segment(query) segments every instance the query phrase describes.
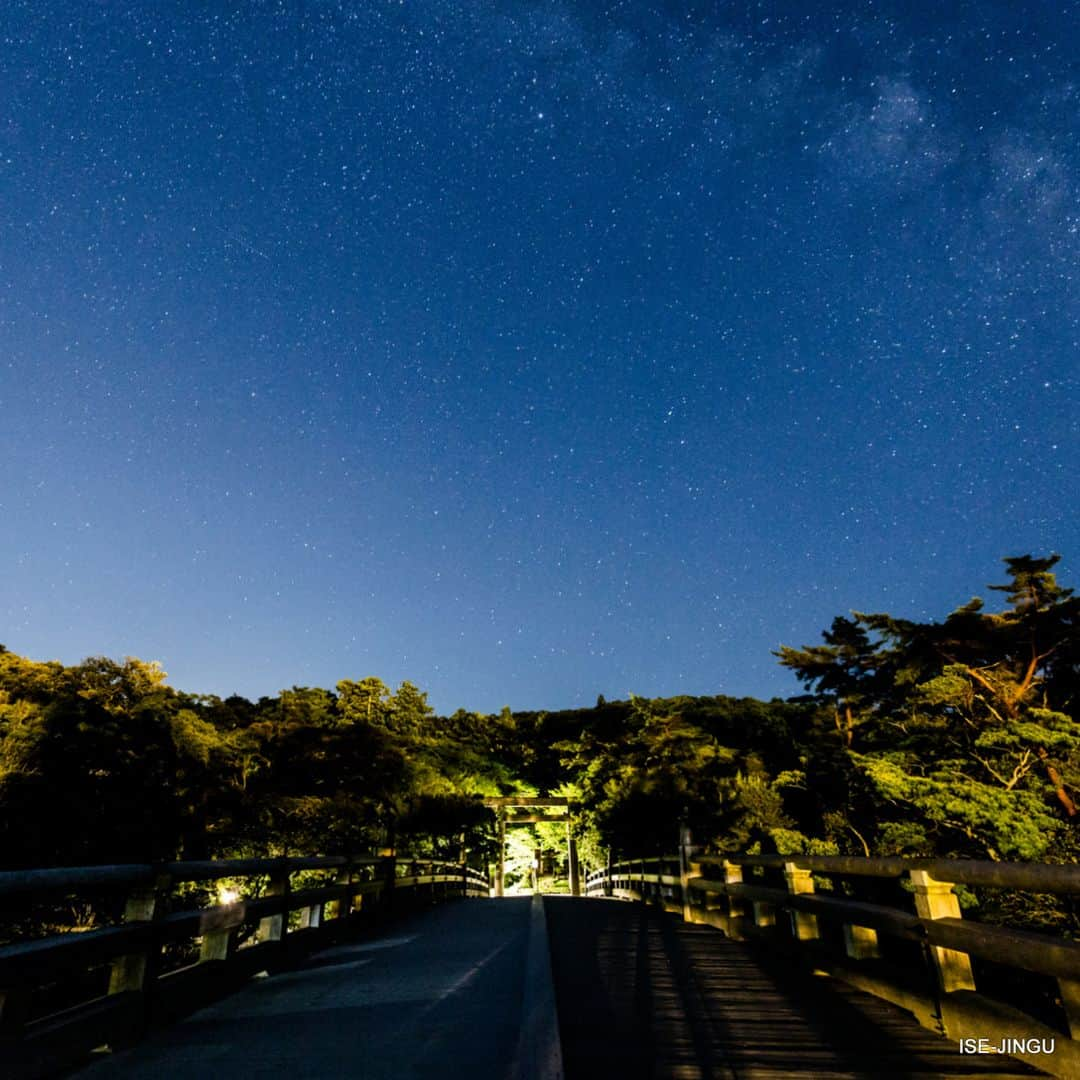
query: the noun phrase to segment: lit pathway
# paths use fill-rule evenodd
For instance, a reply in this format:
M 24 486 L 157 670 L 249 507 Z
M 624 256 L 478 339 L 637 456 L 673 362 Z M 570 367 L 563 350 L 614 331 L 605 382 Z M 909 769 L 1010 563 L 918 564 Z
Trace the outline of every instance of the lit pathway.
M 130 1050 L 104 1059 L 77 1073 L 79 1080 L 142 1078 L 149 1080 L 354 1080 L 472 1077 L 476 1080 L 505 1077 L 514 1061 L 519 1039 L 530 913 L 530 897 L 493 902 L 475 901 L 449 904 L 394 923 L 381 937 L 338 947 L 313 956 L 301 968 L 256 980 L 245 989 Z
M 128 1051 L 105 1058 L 76 1073 L 79 1080 L 458 1080 L 756 1080 L 808 1077 L 820 1080 L 940 1080 L 1012 1078 L 1039 1075 L 1012 1059 L 960 1055 L 955 1045 L 921 1028 L 909 1014 L 826 978 L 816 978 L 773 964 L 709 927 L 690 925 L 642 904 L 550 897 L 541 904 L 526 897 L 448 904 L 394 923 L 382 935 L 319 953 L 294 970 L 267 977 Z

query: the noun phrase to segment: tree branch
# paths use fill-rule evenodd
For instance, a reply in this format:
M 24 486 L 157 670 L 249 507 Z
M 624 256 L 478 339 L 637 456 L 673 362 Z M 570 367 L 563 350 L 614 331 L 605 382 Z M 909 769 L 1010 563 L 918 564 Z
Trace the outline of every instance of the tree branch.
M 1055 793 L 1067 816 L 1071 818 L 1077 815 L 1077 807 L 1065 789 L 1063 780 L 1059 772 L 1049 759 L 1049 755 L 1045 747 L 1040 747 L 1037 754 L 1045 767 L 1048 778 L 1055 788 Z

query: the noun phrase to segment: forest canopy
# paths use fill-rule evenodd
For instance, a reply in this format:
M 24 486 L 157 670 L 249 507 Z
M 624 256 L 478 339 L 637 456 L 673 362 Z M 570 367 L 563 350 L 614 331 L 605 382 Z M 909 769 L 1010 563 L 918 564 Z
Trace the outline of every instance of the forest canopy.
M 341 680 L 334 689 L 295 686 L 256 702 L 173 689 L 157 663 L 92 657 L 74 666 L 30 660 L 0 646 L 0 864 L 3 868 L 304 852 L 330 853 L 390 848 L 426 853 L 493 851 L 492 817 L 479 802 L 483 796 L 553 792 L 571 797 L 583 856 L 595 864 L 610 850 L 627 856 L 671 851 L 681 822 L 713 850 L 964 856 L 992 859 L 1074 861 L 1080 778 L 1080 602 L 1053 574 L 1059 556 L 1006 558 L 1006 582 L 991 587 L 1003 602 L 994 612 L 974 598 L 936 622 L 916 622 L 881 613 L 837 615 L 820 644 L 782 647 L 776 656 L 802 681 L 807 693 L 788 700 L 689 696 L 607 702 L 572 711 L 433 714 L 424 692 L 408 681 L 393 690 L 376 677 Z

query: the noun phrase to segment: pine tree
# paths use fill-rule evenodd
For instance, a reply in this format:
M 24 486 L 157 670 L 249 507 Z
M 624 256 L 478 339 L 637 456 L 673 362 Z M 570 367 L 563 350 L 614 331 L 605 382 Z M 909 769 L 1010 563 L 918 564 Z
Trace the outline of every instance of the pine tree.
M 834 699 L 848 757 L 856 769 L 871 782 L 880 800 L 878 827 L 899 836 L 906 822 L 932 839 L 938 850 L 1027 859 L 1043 858 L 1078 812 L 1072 792 L 1080 779 L 1080 725 L 1066 709 L 1075 699 L 1080 612 L 1071 591 L 1058 585 L 1052 570 L 1060 557 L 1037 558 L 1027 555 L 1005 559 L 1009 582 L 990 588 L 1006 595 L 1009 607 L 989 614 L 977 598 L 955 610 L 941 623 L 912 623 L 881 613 L 836 620 L 824 646 L 780 650 L 781 662 L 794 670 L 805 684 Z

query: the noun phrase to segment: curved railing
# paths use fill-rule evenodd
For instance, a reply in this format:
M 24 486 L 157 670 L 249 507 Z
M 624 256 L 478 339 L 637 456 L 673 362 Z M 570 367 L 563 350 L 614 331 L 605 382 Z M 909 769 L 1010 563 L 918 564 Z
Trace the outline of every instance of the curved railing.
M 250 859 L 25 870 L 0 873 L 0 902 L 8 912 L 54 899 L 93 897 L 102 906 L 122 912 L 116 925 L 0 945 L 0 1076 L 37 1076 L 78 1059 L 97 1046 L 130 1043 L 147 1025 L 181 1015 L 233 988 L 260 971 L 271 970 L 339 940 L 350 927 L 405 906 L 456 896 L 489 896 L 488 877 L 465 865 L 428 859 L 330 856 Z M 229 884 L 217 903 L 199 907 L 191 885 Z
M 1002 1050 L 1056 1076 L 1080 1077 L 1080 943 L 1040 933 L 965 920 L 961 916 L 957 886 L 1080 897 L 1080 867 L 941 859 L 787 855 L 700 855 L 687 848 L 680 856 L 625 861 L 587 875 L 585 894 L 650 901 L 682 914 L 687 921 L 711 924 L 735 939 L 760 938 L 802 955 L 813 966 L 911 1011 L 925 1026 L 938 1030 L 971 1052 Z M 976 987 L 976 968 L 992 966 L 1033 975 L 1056 988 L 1055 1017 L 1048 1018 L 993 997 L 993 987 Z

